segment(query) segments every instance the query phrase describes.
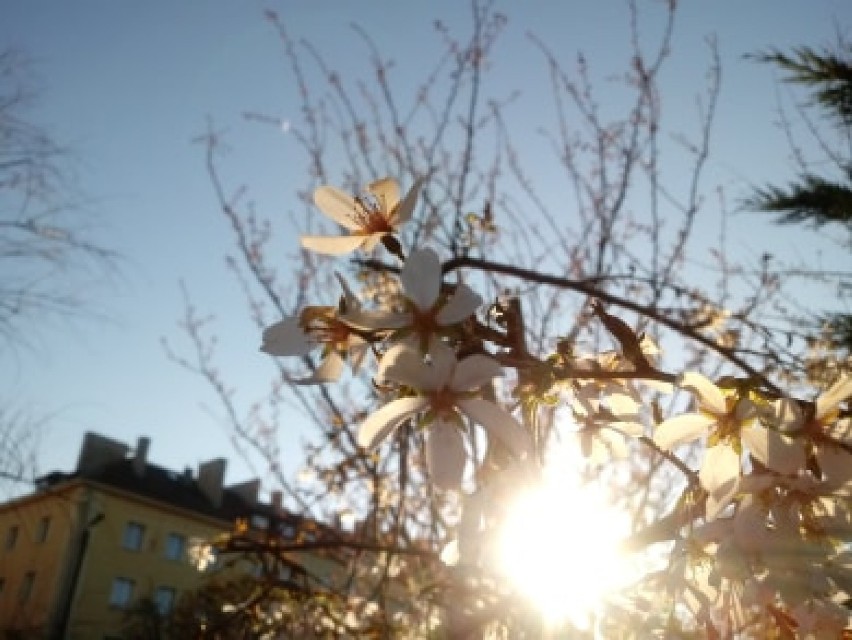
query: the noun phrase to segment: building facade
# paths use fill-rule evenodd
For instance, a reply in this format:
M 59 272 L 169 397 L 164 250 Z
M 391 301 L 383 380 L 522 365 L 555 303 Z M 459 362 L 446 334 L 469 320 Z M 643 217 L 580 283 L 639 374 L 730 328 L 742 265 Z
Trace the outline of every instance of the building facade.
M 141 437 L 135 448 L 98 434 L 88 433 L 84 439 L 75 471 L 69 473 L 53 472 L 37 480 L 35 492 L 0 506 L 0 638 L 35 638 L 97 640 L 122 637 L 128 623 L 128 612 L 144 601 L 159 615 L 167 615 L 182 594 L 200 587 L 205 578 L 188 560 L 187 552 L 194 539 L 210 539 L 232 529 L 236 519 L 289 518 L 280 507 L 280 497 L 274 495 L 272 504 L 258 502 L 259 480 L 225 487 L 226 460 L 220 458 L 200 464 L 197 470 L 172 471 L 147 462 L 150 440 Z

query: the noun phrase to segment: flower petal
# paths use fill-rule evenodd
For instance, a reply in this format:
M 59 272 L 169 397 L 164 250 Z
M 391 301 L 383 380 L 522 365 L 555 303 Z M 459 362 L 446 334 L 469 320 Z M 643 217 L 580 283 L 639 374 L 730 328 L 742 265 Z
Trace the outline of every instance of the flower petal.
M 475 390 L 502 374 L 502 367 L 494 358 L 481 354 L 475 354 L 465 358 L 456 365 L 449 385 L 450 389 L 456 392 L 463 392 Z
M 760 411 L 761 417 L 782 432 L 794 432 L 800 430 L 804 424 L 804 413 L 798 401 L 790 398 L 781 398 L 770 403 Z
M 401 313 L 385 310 L 366 310 L 354 309 L 340 316 L 340 320 L 354 328 L 363 330 L 372 331 L 387 329 L 399 329 L 410 325 L 412 321 L 412 317 L 411 313 Z
M 413 251 L 408 257 L 400 274 L 400 278 L 405 294 L 420 311 L 429 311 L 435 303 L 439 295 L 442 277 L 439 257 L 432 249 L 426 248 Z
M 399 343 L 390 348 L 383 356 L 379 364 L 375 380 L 380 384 L 390 381 L 407 386 L 420 389 L 424 379 L 429 379 L 431 372 L 421 353 L 408 343 Z
M 428 358 L 431 368 L 430 379 L 422 381 L 420 389 L 426 391 L 441 389 L 449 385 L 454 370 L 457 365 L 457 360 L 454 350 L 438 339 L 432 339 L 429 344 Z
M 321 186 L 314 191 L 314 203 L 324 214 L 342 226 L 351 231 L 358 231 L 361 227 L 354 216 L 356 209 L 356 204 L 354 199 L 351 195 L 331 186 Z
M 465 284 L 459 284 L 456 289 L 447 301 L 442 307 L 436 316 L 437 323 L 441 326 L 449 326 L 460 322 L 471 316 L 482 305 L 482 298 L 475 291 Z
M 299 319 L 295 317 L 285 317 L 285 318 L 265 329 L 263 333 L 261 351 L 276 356 L 303 356 L 308 354 L 314 347 L 308 336 L 299 324 Z
M 426 398 L 420 397 L 407 397 L 396 399 L 383 406 L 367 418 L 362 424 L 359 430 L 357 440 L 359 446 L 369 449 L 374 449 L 395 429 L 404 421 L 426 407 L 428 402 Z
M 679 386 L 693 392 L 699 397 L 702 407 L 717 415 L 724 415 L 727 411 L 727 406 L 724 394 L 716 385 L 707 378 L 701 374 L 693 372 L 687 372 L 681 375 Z
M 735 477 L 738 477 L 740 470 L 740 456 L 728 443 L 723 443 L 707 448 L 699 475 L 702 486 L 708 491 L 712 493 Z
M 400 191 L 398 182 L 394 179 L 389 177 L 385 177 L 369 184 L 366 190 L 375 197 L 382 210 L 388 214 L 396 207 L 400 200 Z
M 342 373 L 344 366 L 344 359 L 335 351 L 330 351 L 311 375 L 300 379 L 288 378 L 289 382 L 299 385 L 311 385 L 337 381 Z
M 821 472 L 823 480 L 831 487 L 841 487 L 852 482 L 852 454 L 839 447 L 826 444 L 821 444 L 815 448 L 815 456 Z M 848 489 L 852 487 L 845 487 Z
M 620 392 L 616 392 L 606 396 L 606 403 L 612 415 L 622 419 L 638 419 L 640 405 L 633 397 L 625 393 Z
M 344 236 L 301 236 L 301 244 L 303 248 L 319 253 L 327 255 L 341 255 L 355 250 L 363 245 L 367 236 L 351 235 Z
M 391 214 L 390 219 L 391 224 L 395 227 L 399 226 L 410 220 L 415 209 L 421 188 L 423 183 L 423 179 L 417 179 L 406 195 L 403 201 L 399 203 Z
M 657 426 L 654 432 L 654 441 L 662 449 L 668 451 L 679 445 L 696 439 L 704 435 L 716 422 L 715 418 L 696 413 L 686 413 L 664 421 Z
M 733 524 L 734 539 L 737 545 L 745 551 L 755 553 L 766 547 L 766 540 L 768 536 L 767 525 L 767 511 L 753 495 L 747 494 L 738 506 Z
M 357 373 L 361 366 L 366 356 L 370 351 L 370 344 L 358 336 L 350 336 L 349 340 L 348 349 L 349 358 L 353 373 Z
M 818 420 L 824 417 L 839 405 L 839 403 L 852 395 L 852 375 L 844 375 L 831 387 L 819 396 L 816 401 L 816 407 L 815 416 Z
M 531 442 L 529 436 L 522 426 L 517 422 L 513 416 L 492 402 L 479 398 L 465 398 L 457 400 L 456 405 L 463 413 L 486 429 L 490 436 L 494 436 L 504 444 L 507 448 L 520 457 L 531 452 Z
M 775 472 L 786 475 L 792 475 L 804 469 L 806 460 L 804 448 L 801 441 L 761 427 L 746 427 L 741 430 L 741 438 L 753 456 L 765 466 Z
M 438 419 L 429 429 L 426 442 L 426 458 L 432 481 L 440 489 L 459 489 L 467 460 L 467 456 L 462 435 L 456 425 L 449 421 Z
M 847 446 L 852 446 L 852 418 L 848 417 L 837 420 L 833 425 L 827 425 L 826 430 L 826 434 L 831 438 Z
M 448 566 L 456 566 L 460 560 L 459 544 L 457 539 L 453 539 L 446 544 L 440 553 L 439 557 L 442 563 Z

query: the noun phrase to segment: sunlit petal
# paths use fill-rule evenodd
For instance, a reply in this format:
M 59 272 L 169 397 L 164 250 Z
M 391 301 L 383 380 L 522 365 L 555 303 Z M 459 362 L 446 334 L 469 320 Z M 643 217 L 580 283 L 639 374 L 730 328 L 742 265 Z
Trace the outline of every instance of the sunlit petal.
M 276 356 L 305 356 L 315 347 L 300 325 L 297 317 L 287 317 L 265 329 L 263 333 L 261 351 Z
M 387 177 L 375 181 L 369 184 L 366 190 L 375 197 L 383 211 L 388 212 L 392 211 L 400 201 L 400 195 L 399 184 L 394 178 Z
M 769 469 L 781 474 L 792 475 L 805 468 L 805 453 L 802 441 L 778 433 L 761 427 L 748 427 L 741 430 L 741 438 L 753 456 Z
M 426 458 L 432 482 L 440 489 L 459 489 L 467 459 L 463 437 L 456 425 L 449 421 L 439 419 L 432 424 L 426 436 Z
M 490 436 L 493 436 L 520 458 L 531 452 L 531 442 L 528 434 L 512 415 L 493 403 L 480 398 L 466 398 L 457 400 L 457 406 L 463 413 L 486 429 Z
M 459 284 L 454 292 L 440 310 L 436 316 L 437 323 L 442 326 L 449 326 L 460 322 L 471 316 L 482 305 L 482 298 L 472 289 L 464 284 Z
M 637 422 L 618 421 L 609 423 L 606 427 L 607 429 L 616 431 L 626 436 L 635 438 L 643 435 L 644 431 L 643 425 Z
M 366 253 L 372 252 L 387 234 L 386 232 L 377 232 L 362 236 L 363 240 L 361 250 Z
M 336 350 L 331 350 L 322 361 L 314 373 L 314 378 L 319 382 L 332 382 L 339 379 L 344 367 L 345 362 L 342 356 Z
M 684 443 L 692 441 L 706 434 L 711 427 L 716 423 L 716 419 L 699 413 L 686 413 L 661 422 L 654 431 L 654 441 L 661 448 L 668 451 Z
M 740 471 L 740 456 L 732 447 L 724 443 L 710 447 L 706 450 L 699 477 L 702 485 L 708 492 L 713 493 L 722 486 L 738 476 Z
M 721 390 L 712 382 L 707 378 L 701 374 L 693 372 L 687 372 L 682 375 L 679 383 L 681 387 L 691 391 L 698 396 L 703 407 L 717 415 L 724 415 L 727 411 L 725 397 Z
M 608 407 L 613 415 L 620 418 L 628 418 L 638 416 L 640 404 L 632 397 L 625 393 L 611 393 L 606 398 L 606 402 Z
M 301 385 L 311 385 L 337 381 L 342 373 L 345 364 L 343 358 L 335 351 L 330 351 L 313 373 L 309 376 L 302 378 L 290 378 L 289 381 L 294 384 Z
M 502 375 L 502 368 L 496 360 L 483 354 L 475 354 L 465 358 L 456 365 L 449 387 L 455 392 L 464 392 L 478 389 L 496 377 Z
M 702 486 L 709 493 L 706 517 L 712 521 L 724 508 L 736 494 L 740 471 L 740 456 L 730 445 L 722 443 L 707 449 L 699 474 L 699 479 Z
M 439 295 L 441 283 L 441 270 L 439 257 L 432 249 L 426 248 L 413 251 L 408 257 L 400 274 L 400 278 L 405 294 L 420 311 L 426 311 L 432 308 Z
M 454 539 L 447 543 L 442 550 L 439 557 L 442 563 L 448 566 L 456 566 L 460 560 L 460 553 L 458 540 Z
M 393 400 L 369 416 L 362 424 L 359 430 L 357 440 L 360 447 L 374 450 L 394 430 L 404 421 L 426 407 L 428 401 L 422 397 L 407 397 Z
M 848 446 L 852 445 L 852 418 L 844 418 L 838 420 L 832 425 L 828 425 L 826 428 L 826 434 L 835 440 Z
M 852 395 L 852 375 L 843 375 L 836 383 L 817 398 L 815 417 L 819 419 L 823 418 L 833 410 L 844 400 Z
M 332 186 L 321 186 L 314 191 L 314 203 L 323 213 L 340 225 L 351 231 L 357 231 L 360 227 L 354 216 L 356 209 L 356 204 L 352 196 Z
M 356 250 L 364 244 L 366 237 L 355 235 L 347 235 L 343 236 L 301 236 L 301 244 L 303 248 L 323 254 L 328 255 L 341 255 Z

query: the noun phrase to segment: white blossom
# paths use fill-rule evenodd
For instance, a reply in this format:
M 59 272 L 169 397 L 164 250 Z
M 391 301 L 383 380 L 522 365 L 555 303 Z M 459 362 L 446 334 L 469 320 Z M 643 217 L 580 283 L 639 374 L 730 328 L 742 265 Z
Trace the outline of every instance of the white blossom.
M 373 450 L 405 421 L 419 414 L 430 413 L 432 418 L 427 437 L 427 461 L 433 481 L 442 488 L 457 488 L 461 482 L 466 456 L 463 439 L 459 430 L 462 426 L 460 417 L 465 416 L 482 426 L 490 436 L 498 440 L 517 456 L 522 457 L 530 451 L 529 437 L 521 425 L 507 412 L 495 404 L 476 396 L 473 392 L 489 382 L 501 372 L 500 365 L 487 355 L 475 354 L 458 361 L 452 349 L 438 341 L 431 343 L 427 359 L 408 344 L 399 344 L 389 350 L 382 359 L 378 377 L 381 382 L 392 381 L 418 391 L 420 395 L 398 398 L 386 404 L 363 422 L 358 433 L 358 445 Z
M 323 213 L 349 231 L 350 235 L 336 236 L 302 236 L 301 243 L 303 247 L 323 254 L 340 255 L 359 249 L 369 252 L 387 235 L 393 233 L 412 216 L 422 182 L 417 180 L 405 197 L 401 201 L 398 182 L 390 178 L 384 178 L 367 185 L 365 193 L 354 197 L 331 186 L 321 186 L 314 192 L 314 202 Z
M 466 284 L 459 283 L 447 298 L 441 297 L 442 277 L 441 262 L 436 252 L 429 248 L 413 250 L 406 260 L 400 274 L 400 280 L 405 298 L 405 309 L 400 311 L 388 310 L 365 311 L 357 308 L 346 314 L 346 321 L 353 325 L 366 330 L 390 329 L 410 332 L 419 337 L 421 345 L 426 345 L 431 337 L 438 334 L 447 327 L 457 324 L 471 316 L 482 303 L 482 298 Z

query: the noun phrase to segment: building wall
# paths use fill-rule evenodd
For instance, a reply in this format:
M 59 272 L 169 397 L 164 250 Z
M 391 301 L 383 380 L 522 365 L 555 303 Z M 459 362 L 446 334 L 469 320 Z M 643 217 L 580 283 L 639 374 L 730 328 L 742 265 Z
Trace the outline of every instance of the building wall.
M 185 591 L 199 587 L 204 577 L 187 559 L 187 548 L 193 538 L 209 539 L 227 529 L 228 524 L 118 492 L 98 490 L 92 494 L 92 510 L 104 516 L 90 529 L 88 545 L 82 563 L 73 604 L 68 637 L 73 640 L 115 635 L 128 623 L 128 611 L 143 598 L 155 600 L 158 590 L 170 590 L 174 597 L 173 604 Z M 116 580 L 132 581 L 128 603 L 111 601 L 117 596 L 127 594 L 126 583 L 117 590 Z M 167 553 L 175 551 L 175 545 L 169 545 L 169 536 L 179 536 L 183 543 L 179 553 L 169 557 Z M 127 534 L 130 527 L 134 530 L 134 535 Z
M 85 640 L 118 637 L 130 620 L 127 615 L 142 598 L 155 599 L 158 589 L 172 590 L 175 604 L 184 592 L 198 588 L 207 577 L 189 563 L 186 552 L 194 537 L 208 540 L 229 529 L 228 523 L 171 507 L 130 494 L 84 482 L 78 482 L 61 490 L 32 495 L 0 507 L 0 633 L 14 629 L 27 638 L 52 637 L 63 625 L 70 640 Z M 132 581 L 128 602 L 112 602 L 116 578 Z M 126 538 L 129 523 L 141 528 L 138 547 L 128 544 L 133 538 Z M 170 535 L 179 536 L 183 543 L 179 547 L 169 542 Z M 25 588 L 28 573 L 32 575 L 30 589 Z M 43 522 L 47 522 L 46 535 L 42 538 Z M 70 609 L 65 610 L 70 597 Z
M 56 604 L 61 598 L 67 575 L 68 558 L 73 535 L 77 525 L 79 490 L 53 492 L 30 496 L 0 506 L 0 619 L 0 630 L 13 629 L 26 630 L 35 637 L 48 629 L 56 614 Z

